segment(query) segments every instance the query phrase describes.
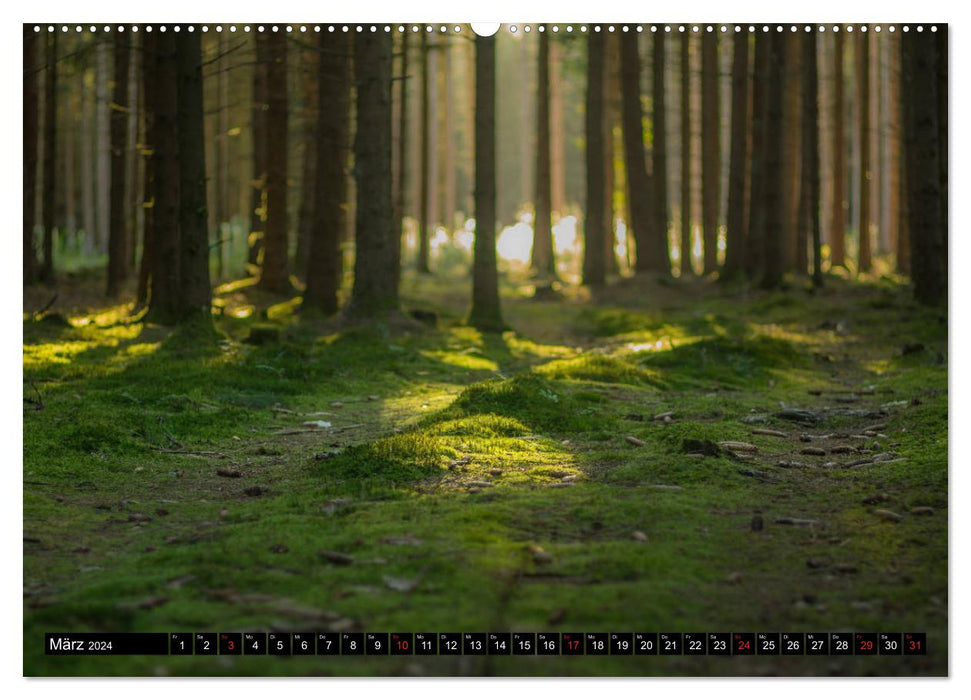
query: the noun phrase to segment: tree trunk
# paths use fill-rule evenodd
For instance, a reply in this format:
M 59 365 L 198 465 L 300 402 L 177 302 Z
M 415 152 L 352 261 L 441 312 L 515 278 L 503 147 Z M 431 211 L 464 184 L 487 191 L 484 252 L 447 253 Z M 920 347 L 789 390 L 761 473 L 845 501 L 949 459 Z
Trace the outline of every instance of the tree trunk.
M 341 247 L 342 233 L 345 229 L 347 185 L 346 169 L 349 154 L 351 74 L 350 65 L 352 40 L 348 35 L 336 33 L 332 35 L 321 35 L 319 49 L 316 157 L 316 175 L 314 217 L 309 243 L 303 309 L 332 314 L 338 311 L 338 299 L 343 273 L 343 264 Z M 396 228 L 391 242 L 401 239 Z
M 56 121 L 57 117 L 56 102 L 57 68 L 57 33 L 50 33 L 46 39 L 45 108 L 44 127 L 43 170 L 42 221 L 44 230 L 43 253 L 39 278 L 45 282 L 52 282 L 54 277 L 53 242 L 55 231 L 55 190 Z
M 175 50 L 175 34 L 170 31 L 151 35 L 155 43 L 156 63 L 152 82 L 145 81 L 150 90 L 151 108 L 154 115 L 154 140 L 152 151 L 152 165 L 154 185 L 153 238 L 150 305 L 147 320 L 164 325 L 174 325 L 180 319 L 180 274 L 179 181 L 180 173 L 177 128 L 177 73 Z
M 782 238 L 790 232 L 784 230 L 783 186 L 783 165 L 781 156 L 785 140 L 785 133 L 782 120 L 786 73 L 786 35 L 774 32 L 768 39 L 769 45 L 766 118 L 765 123 L 764 195 L 765 219 L 763 272 L 760 286 L 764 289 L 774 289 L 782 285 L 783 261 L 781 255 Z
M 128 95 L 129 36 L 115 31 L 112 39 L 114 54 L 114 71 L 113 92 L 110 119 L 111 158 L 110 163 L 110 217 L 107 276 L 107 297 L 117 298 L 128 275 L 128 222 L 126 210 L 126 182 L 128 114 L 132 109 Z
M 844 80 L 843 70 L 844 54 L 844 32 L 836 32 L 834 36 L 835 47 L 834 66 L 833 139 L 833 169 L 832 218 L 829 237 L 831 250 L 831 265 L 845 267 L 845 238 L 847 201 L 846 180 L 846 154 Z
M 636 273 L 661 271 L 661 261 L 657 259 L 657 247 L 654 237 L 659 232 L 652 231 L 651 184 L 646 171 L 640 92 L 640 63 L 636 31 L 620 35 L 621 53 L 622 121 L 630 218 L 630 225 L 636 244 Z
M 267 71 L 268 99 L 266 137 L 267 157 L 266 197 L 267 212 L 262 264 L 259 286 L 266 291 L 278 294 L 288 294 L 292 289 L 289 281 L 288 268 L 289 257 L 287 214 L 288 134 L 287 55 L 286 37 L 283 32 L 270 33 L 266 38 L 268 65 Z
M 807 268 L 807 240 L 800 238 L 799 213 L 801 170 L 800 164 L 801 120 L 801 54 L 800 35 L 786 34 L 786 69 L 784 89 L 782 121 L 784 125 L 784 142 L 782 154 L 783 202 L 783 226 L 780 247 L 783 273 L 794 271 L 804 275 Z
M 729 186 L 726 240 L 726 255 L 723 274 L 726 278 L 736 277 L 743 271 L 748 212 L 746 198 L 748 163 L 749 92 L 748 88 L 749 34 L 735 33 L 733 40 L 732 103 Z
M 605 219 L 604 156 L 604 90 L 605 42 L 603 33 L 590 31 L 588 39 L 587 84 L 585 120 L 586 149 L 585 153 L 586 173 L 586 195 L 584 243 L 583 283 L 592 287 L 602 286 L 606 279 L 604 232 Z
M 79 152 L 80 165 L 82 225 L 84 230 L 82 249 L 83 255 L 96 255 L 97 241 L 97 220 L 95 194 L 95 160 L 94 117 L 96 110 L 96 100 L 92 100 L 92 89 L 83 80 L 79 86 L 80 98 L 80 141 Z M 87 71 L 81 71 L 83 76 Z
M 109 88 L 111 65 L 111 50 L 108 41 L 96 44 L 96 75 L 95 86 L 96 90 L 95 113 L 96 118 L 95 155 L 96 166 L 95 185 L 97 231 L 96 246 L 99 253 L 106 253 L 110 234 L 110 211 L 111 148 L 110 127 L 111 99 Z
M 665 67 L 665 51 L 664 32 L 654 33 L 653 44 L 652 89 L 653 105 L 652 118 L 653 146 L 652 150 L 654 227 L 659 271 L 666 276 L 670 274 L 670 255 L 668 235 L 668 184 Z
M 223 235 L 223 225 L 231 226 L 233 212 L 228 205 L 229 193 L 229 170 L 230 166 L 229 151 L 229 121 L 231 106 L 229 95 L 229 61 L 226 55 L 227 47 L 227 38 L 224 32 L 219 34 L 216 47 L 218 58 L 215 64 L 216 72 L 216 136 L 214 140 L 215 162 L 214 193 L 213 202 L 214 220 L 213 243 L 216 260 L 216 280 L 222 280 L 226 273 L 226 246 Z M 225 240 L 231 239 L 231 234 Z
M 399 98 L 397 155 L 395 179 L 395 218 L 394 223 L 395 237 L 394 241 L 397 272 L 400 276 L 404 212 L 407 206 L 408 152 L 409 144 L 407 136 L 409 126 L 408 115 L 408 89 L 409 85 L 408 70 L 408 32 L 403 32 L 401 36 L 400 52 L 401 50 L 399 85 Z
M 604 137 L 605 141 L 604 164 L 605 171 L 604 186 L 605 212 L 605 255 L 607 275 L 618 275 L 620 270 L 616 247 L 615 189 L 616 185 L 615 164 L 615 138 L 614 127 L 618 122 L 620 92 L 619 79 L 619 45 L 615 36 L 605 36 L 604 41 L 606 58 L 605 62 L 604 97 Z
M 756 33 L 754 40 L 754 58 L 751 139 L 752 144 L 750 188 L 750 211 L 745 249 L 745 261 L 744 265 L 747 277 L 752 280 L 760 278 L 764 265 L 766 227 L 765 188 L 767 174 L 766 169 L 767 146 L 766 137 L 768 98 L 767 92 L 770 66 L 769 38 L 761 33 Z
M 250 233 L 248 239 L 247 261 L 252 274 L 257 275 L 263 250 L 267 217 L 266 185 L 267 179 L 267 145 L 268 71 L 267 40 L 265 34 L 258 33 L 254 35 L 255 45 L 255 63 L 253 69 L 253 88 L 251 120 L 253 169 L 250 214 Z
M 869 33 L 860 33 L 857 39 L 858 55 L 857 67 L 858 71 L 859 106 L 860 184 L 858 272 L 868 272 L 871 267 L 871 182 L 872 178 L 870 158 L 870 118 Z
M 179 209 L 180 249 L 179 320 L 183 322 L 200 321 L 211 322 L 211 291 L 209 271 L 209 248 L 205 153 L 205 137 L 202 74 L 201 32 L 176 34 L 177 106 L 177 138 L 179 158 Z
M 142 40 L 141 80 L 144 112 L 144 145 L 140 153 L 144 172 L 142 184 L 143 213 L 142 252 L 140 261 L 136 294 L 136 303 L 140 306 L 147 305 L 154 261 L 155 231 L 155 180 L 154 171 L 158 161 L 154 153 L 158 135 L 154 111 L 155 107 L 155 91 L 157 87 L 157 35 L 146 33 Z
M 352 295 L 347 308 L 347 316 L 352 319 L 379 319 L 387 316 L 398 309 L 397 274 L 395 270 L 393 216 L 391 188 L 391 37 L 383 33 L 362 33 L 354 37 L 354 60 L 357 88 L 357 128 L 354 144 L 355 167 L 358 192 L 364 194 L 358 201 L 356 211 L 356 249 Z
M 451 235 L 455 225 L 455 190 L 456 182 L 455 178 L 456 170 L 454 141 L 455 137 L 454 94 L 452 76 L 451 43 L 444 37 L 441 46 L 443 84 L 442 88 L 443 122 L 443 146 L 441 150 L 442 156 L 441 160 L 443 173 L 443 181 L 441 211 L 441 217 L 447 232 Z
M 692 263 L 691 206 L 691 148 L 692 144 L 690 102 L 690 35 L 686 32 L 681 37 L 681 222 L 680 269 L 682 277 L 694 274 Z
M 947 100 L 938 93 L 947 83 L 940 80 L 947 73 L 946 39 L 942 42 L 925 28 L 921 33 L 912 31 L 902 36 L 901 43 L 902 90 L 901 95 L 904 111 L 905 157 L 906 161 L 908 225 L 911 238 L 910 245 L 912 276 L 915 298 L 924 305 L 946 304 L 948 288 L 946 203 L 947 199 L 946 181 L 942 176 L 943 149 L 947 143 L 941 139 L 942 108 Z M 939 25 L 938 34 L 946 31 L 946 25 Z
M 304 85 L 304 118 L 302 122 L 302 151 L 300 203 L 298 214 L 297 237 L 293 261 L 293 272 L 303 278 L 308 262 L 309 245 L 315 213 L 316 199 L 316 132 L 317 120 L 316 115 L 319 86 L 317 71 L 318 57 L 314 51 L 302 47 L 300 55 L 300 72 L 298 85 Z
M 496 171 L 495 126 L 495 37 L 476 36 L 475 41 L 475 215 L 476 226 L 474 248 L 472 305 L 468 323 L 483 331 L 500 332 L 504 326 L 501 315 L 496 256 Z
M 943 255 L 942 268 L 946 275 L 947 267 L 948 211 L 948 103 L 949 99 L 948 80 L 948 24 L 938 25 L 938 31 L 936 35 L 936 59 L 937 69 L 935 77 L 937 84 L 938 145 L 940 182 L 940 209 L 942 221 L 941 231 L 943 235 L 943 245 L 941 249 Z
M 718 80 L 718 51 L 717 34 L 712 32 L 702 35 L 702 138 L 703 158 L 702 181 L 703 214 L 704 274 L 708 275 L 718 270 L 717 247 L 717 233 L 721 196 L 720 98 Z
M 819 163 L 817 40 L 815 31 L 801 37 L 802 44 L 802 105 L 803 109 L 802 130 L 802 184 L 800 190 L 800 216 L 799 225 L 803 233 L 801 237 L 803 241 L 811 241 L 813 256 L 813 285 L 819 288 L 822 284 L 820 226 L 820 186 Z
M 901 242 L 906 236 L 903 221 L 905 217 L 901 207 L 902 148 L 901 92 L 899 34 L 895 33 L 885 39 L 888 43 L 887 51 L 889 64 L 889 92 L 887 109 L 889 113 L 889 145 L 888 164 L 889 170 L 888 195 L 888 209 L 887 216 L 891 251 L 895 254 L 897 272 L 905 272 L 901 268 Z
M 128 131 L 128 152 L 126 156 L 126 174 L 125 213 L 128 233 L 126 244 L 127 259 L 126 264 L 129 275 L 136 270 L 139 235 L 141 185 L 140 187 L 139 125 L 141 118 L 143 97 L 139 78 L 140 72 L 141 43 L 137 34 L 131 34 L 129 40 L 131 49 L 128 78 L 129 92 L 128 100 L 129 110 L 127 127 Z
M 535 183 L 536 178 L 532 176 L 531 164 L 535 165 L 535 160 L 529 158 L 527 154 L 534 152 L 531 141 L 536 132 L 532 116 L 533 101 L 536 96 L 535 88 L 532 83 L 532 74 L 530 56 L 530 50 L 532 43 L 524 38 L 519 44 L 519 83 L 520 87 L 519 100 L 519 200 L 516 212 L 523 208 L 532 198 L 532 188 Z
M 431 162 L 433 158 L 431 151 L 431 136 L 432 104 L 430 95 L 431 69 L 431 56 L 427 32 L 422 32 L 421 40 L 422 71 L 421 76 L 421 147 L 418 246 L 417 270 L 421 273 L 430 273 L 429 256 L 429 244 L 431 221 L 431 189 L 432 183 Z
M 562 46 L 557 42 L 553 42 L 549 47 L 548 72 L 549 76 L 550 150 L 550 205 L 551 213 L 556 213 L 558 219 L 565 215 L 566 201 L 566 171 L 564 123 L 563 73 L 564 67 Z
M 75 121 L 75 99 L 74 90 L 67 95 L 67 108 L 59 110 L 61 123 L 57 130 L 61 134 L 63 159 L 60 165 L 63 176 L 63 185 L 60 197 L 63 202 L 63 229 L 60 229 L 62 239 L 74 241 L 77 234 L 75 206 L 76 202 L 75 145 L 76 136 Z M 72 68 L 70 79 L 76 80 L 77 70 Z
M 543 281 L 556 277 L 551 226 L 551 186 L 550 81 L 549 41 L 548 31 L 539 32 L 538 63 L 538 94 L 536 132 L 537 136 L 534 199 L 533 244 L 531 260 L 534 275 Z
M 23 102 L 23 241 L 23 284 L 34 283 L 37 270 L 37 262 L 34 244 L 34 230 L 36 223 L 36 211 L 35 206 L 37 183 L 37 169 L 39 142 L 38 116 L 39 112 L 38 73 L 38 58 L 39 34 L 35 33 L 31 26 L 24 25 L 23 62 L 24 95 Z

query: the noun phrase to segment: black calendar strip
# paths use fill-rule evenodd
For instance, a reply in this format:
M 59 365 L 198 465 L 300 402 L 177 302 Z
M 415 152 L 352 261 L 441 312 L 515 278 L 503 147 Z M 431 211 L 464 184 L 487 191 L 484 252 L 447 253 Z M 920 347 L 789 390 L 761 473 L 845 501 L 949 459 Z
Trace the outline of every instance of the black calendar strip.
M 456 655 L 508 656 L 845 656 L 926 655 L 926 633 L 900 632 L 684 632 L 536 632 L 455 632 L 451 633 L 325 632 L 285 633 L 281 632 L 182 632 L 178 633 L 46 633 L 44 652 L 48 655 L 124 655 L 349 656 Z

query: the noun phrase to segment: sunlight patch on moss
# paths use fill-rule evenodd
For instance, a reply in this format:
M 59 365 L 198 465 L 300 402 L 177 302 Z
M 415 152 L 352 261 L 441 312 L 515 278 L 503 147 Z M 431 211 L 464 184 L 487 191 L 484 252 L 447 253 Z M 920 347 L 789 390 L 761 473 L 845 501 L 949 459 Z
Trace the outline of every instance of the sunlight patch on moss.
M 467 351 L 458 352 L 454 351 L 444 351 L 424 350 L 419 352 L 422 356 L 456 367 L 463 369 L 475 371 L 498 371 L 499 367 L 495 361 L 473 354 L 480 352 L 477 348 L 471 348 Z
M 551 379 L 597 382 L 613 384 L 640 384 L 657 387 L 662 387 L 664 383 L 660 372 L 645 369 L 617 358 L 601 355 L 586 354 L 575 358 L 550 362 L 537 368 L 536 373 Z
M 506 331 L 502 336 L 510 351 L 517 357 L 532 356 L 538 358 L 559 358 L 572 356 L 576 353 L 575 349 L 563 346 L 539 344 L 519 335 L 512 331 Z
M 527 427 L 519 421 L 508 417 L 494 414 L 481 414 L 457 419 L 446 420 L 429 427 L 430 434 L 457 436 L 471 436 L 487 438 L 496 437 L 522 437 L 529 433 Z

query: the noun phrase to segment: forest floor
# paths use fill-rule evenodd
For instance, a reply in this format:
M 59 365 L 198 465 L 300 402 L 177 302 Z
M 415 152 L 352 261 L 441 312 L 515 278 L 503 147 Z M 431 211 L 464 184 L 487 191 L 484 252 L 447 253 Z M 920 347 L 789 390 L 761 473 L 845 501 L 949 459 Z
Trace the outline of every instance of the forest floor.
M 831 276 L 817 295 L 800 289 L 768 294 L 698 282 L 623 281 L 592 300 L 572 291 L 559 301 L 534 301 L 520 287 L 503 290 L 507 333 L 485 336 L 461 323 L 468 303 L 467 281 L 405 277 L 404 307 L 435 312 L 435 323 L 395 329 L 342 329 L 333 321 L 299 321 L 296 301 L 267 297 L 242 281 L 218 289 L 217 342 L 127 320 L 127 306 L 108 307 L 99 298 L 97 277 L 64 280 L 52 313 L 36 318 L 50 291 L 24 290 L 24 675 L 945 675 L 948 671 L 947 311 L 918 307 L 905 286 L 886 278 L 858 284 Z M 927 656 L 732 657 L 652 656 L 556 657 L 51 657 L 42 652 L 45 631 L 623 632 L 814 631 L 927 632 Z M 243 343 L 255 328 L 262 344 Z

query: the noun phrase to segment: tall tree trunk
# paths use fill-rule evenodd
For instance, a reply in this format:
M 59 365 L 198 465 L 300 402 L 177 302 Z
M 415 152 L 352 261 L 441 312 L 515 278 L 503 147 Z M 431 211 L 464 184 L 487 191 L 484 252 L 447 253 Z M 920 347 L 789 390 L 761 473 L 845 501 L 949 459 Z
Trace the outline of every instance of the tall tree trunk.
M 860 186 L 859 237 L 858 268 L 859 272 L 868 272 L 871 267 L 871 182 L 872 178 L 870 158 L 870 131 L 870 87 L 869 34 L 861 32 L 857 38 L 858 56 L 857 66 L 858 76 L 859 102 Z
M 946 182 L 942 170 L 946 141 L 941 139 L 942 107 L 946 106 L 946 98 L 938 93 L 946 84 L 946 38 L 942 41 L 926 29 L 920 33 L 912 31 L 902 36 L 901 43 L 902 87 L 901 96 L 904 107 L 904 123 L 908 210 L 912 276 L 915 298 L 921 303 L 933 305 L 946 303 L 948 287 L 946 203 L 947 199 Z M 946 31 L 946 25 L 939 25 L 938 34 Z
M 138 140 L 143 98 L 140 83 L 140 66 L 141 44 L 137 34 L 131 34 L 129 40 L 131 49 L 128 78 L 129 92 L 128 100 L 129 108 L 127 128 L 128 132 L 128 152 L 126 158 L 126 188 L 125 199 L 126 203 L 127 239 L 126 245 L 127 257 L 126 263 L 129 275 L 136 270 L 140 215 L 140 199 L 141 195 Z
M 900 161 L 901 165 L 899 173 L 898 186 L 898 192 L 900 220 L 897 247 L 897 272 L 911 276 L 912 268 L 911 243 L 909 201 L 909 177 L 907 171 L 906 139 L 907 139 L 905 116 L 903 77 L 904 66 L 901 66 L 901 74 L 900 103 L 897 107 L 901 114 L 900 127 L 901 154 Z
M 36 223 L 36 211 L 35 207 L 39 140 L 38 118 L 39 112 L 38 77 L 38 58 L 39 34 L 35 33 L 31 26 L 24 25 L 23 60 L 24 95 L 23 100 L 23 239 L 23 284 L 34 283 L 37 270 L 37 262 L 34 244 L 34 230 Z
M 833 186 L 832 200 L 833 204 L 830 231 L 831 265 L 845 267 L 845 237 L 847 200 L 846 171 L 846 149 L 844 83 L 843 63 L 844 59 L 844 32 L 835 32 L 834 37 L 835 50 L 834 63 L 833 144 L 834 159 L 832 180 Z
M 143 147 L 140 151 L 144 172 L 142 184 L 143 213 L 142 250 L 137 282 L 136 301 L 140 307 L 147 304 L 154 265 L 155 230 L 155 168 L 158 162 L 154 152 L 158 136 L 155 115 L 155 94 L 158 69 L 157 35 L 147 32 L 142 38 L 141 82 L 143 99 L 144 125 Z
M 111 140 L 110 135 L 111 99 L 109 88 L 111 65 L 111 49 L 108 41 L 96 44 L 96 77 L 95 84 L 96 92 L 95 113 L 96 117 L 95 158 L 96 162 L 95 185 L 97 229 L 97 250 L 101 253 L 107 252 L 110 229 L 110 216 Z
M 430 272 L 429 257 L 429 245 L 431 222 L 432 174 L 431 130 L 432 112 L 432 100 L 430 94 L 432 75 L 430 75 L 432 66 L 431 48 L 429 44 L 427 31 L 421 33 L 421 55 L 422 61 L 421 86 L 421 123 L 420 128 L 421 142 L 418 248 L 417 271 L 426 274 Z
M 902 165 L 902 151 L 901 144 L 902 127 L 900 101 L 900 35 L 896 32 L 883 40 L 888 42 L 887 55 L 889 66 L 888 75 L 889 87 L 887 110 L 889 114 L 889 151 L 888 158 L 889 180 L 887 184 L 888 194 L 888 208 L 887 217 L 889 232 L 890 246 L 895 255 L 897 271 L 901 271 L 900 242 L 905 238 L 903 221 L 904 215 L 901 208 L 900 183 Z
M 805 275 L 807 267 L 807 241 L 800 238 L 801 229 L 798 218 L 800 197 L 799 192 L 801 180 L 800 154 L 801 130 L 801 54 L 800 35 L 786 34 L 786 68 L 783 103 L 784 144 L 782 153 L 783 203 L 783 228 L 780 250 L 784 272 L 794 271 Z
M 723 274 L 727 279 L 738 276 L 743 270 L 748 211 L 746 199 L 748 164 L 749 93 L 748 88 L 749 34 L 744 32 L 735 34 L 733 38 L 732 93 L 730 166 L 726 242 L 726 255 Z
M 517 212 L 532 200 L 532 189 L 535 183 L 531 166 L 535 166 L 535 159 L 531 159 L 526 155 L 534 152 L 531 141 L 535 133 L 533 113 L 533 101 L 536 97 L 536 89 L 531 80 L 533 73 L 531 69 L 535 64 L 530 60 L 530 49 L 533 42 L 524 39 L 520 41 L 519 60 L 519 79 L 521 92 L 519 98 L 519 198 Z
M 408 178 L 408 155 L 409 142 L 407 137 L 409 125 L 408 114 L 408 94 L 409 82 L 408 71 L 409 67 L 408 60 L 408 32 L 403 32 L 401 36 L 400 55 L 398 130 L 397 153 L 394 189 L 395 218 L 394 223 L 395 237 L 394 241 L 397 272 L 400 276 L 404 212 L 407 206 Z
M 57 77 L 57 33 L 50 33 L 46 39 L 45 108 L 44 127 L 43 170 L 42 221 L 44 230 L 43 253 L 40 271 L 40 279 L 45 282 L 52 282 L 54 277 L 53 242 L 55 231 L 55 196 L 56 176 L 55 171 L 57 110 L 56 105 Z
M 658 248 L 654 239 L 659 233 L 652 230 L 651 184 L 646 171 L 640 92 L 640 62 L 636 31 L 620 35 L 621 55 L 622 121 L 627 181 L 627 197 L 630 209 L 630 224 L 636 244 L 636 273 L 661 271 L 661 263 L 656 254 Z
M 566 204 L 566 171 L 564 123 L 563 72 L 562 46 L 557 42 L 552 42 L 549 47 L 548 75 L 549 73 L 550 151 L 550 211 L 557 214 L 557 219 L 564 216 Z
M 761 276 L 764 265 L 766 227 L 765 188 L 767 175 L 766 168 L 767 145 L 766 138 L 768 99 L 767 91 L 770 67 L 769 38 L 760 32 L 754 36 L 753 87 L 751 137 L 752 142 L 748 232 L 745 247 L 745 272 L 749 279 L 754 280 Z
M 318 57 L 315 52 L 302 48 L 300 55 L 300 73 L 297 84 L 304 86 L 304 115 L 301 138 L 303 147 L 301 169 L 302 174 L 297 229 L 297 238 L 293 261 L 293 272 L 303 278 L 308 262 L 309 245 L 315 213 L 316 199 L 315 193 L 316 187 L 316 132 L 317 120 L 316 115 L 319 84 L 317 72 Z
M 82 222 L 84 233 L 82 252 L 88 256 L 96 254 L 97 244 L 97 221 L 95 191 L 95 141 L 94 137 L 95 127 L 96 100 L 92 99 L 93 91 L 83 78 L 79 87 L 80 97 L 80 144 L 79 148 Z M 86 72 L 82 71 L 82 78 Z
M 619 79 L 619 45 L 616 36 L 605 36 L 604 41 L 606 58 L 605 62 L 604 97 L 604 137 L 605 141 L 604 164 L 605 171 L 604 186 L 605 212 L 605 255 L 607 275 L 619 275 L 619 263 L 616 251 L 615 212 L 615 189 L 616 185 L 615 164 L 615 137 L 614 128 L 618 121 L 620 92 Z
M 358 201 L 356 211 L 356 247 L 353 290 L 346 312 L 350 319 L 379 319 L 387 316 L 398 309 L 397 274 L 395 270 L 393 216 L 391 185 L 391 37 L 383 33 L 362 33 L 354 37 L 354 64 L 357 88 L 357 127 L 354 144 L 355 167 L 358 193 L 366 194 Z
M 75 142 L 76 138 L 75 119 L 75 96 L 73 90 L 67 97 L 67 109 L 60 110 L 60 116 L 61 124 L 58 128 L 62 141 L 63 162 L 61 164 L 63 175 L 63 185 L 61 196 L 63 203 L 63 230 L 62 237 L 74 241 L 77 235 L 76 200 Z M 75 80 L 77 76 L 77 69 L 72 69 L 70 79 Z
M 587 83 L 585 121 L 586 205 L 585 209 L 584 240 L 583 283 L 592 287 L 602 286 L 606 279 L 604 232 L 605 219 L 604 156 L 604 90 L 605 44 L 603 33 L 591 31 L 588 38 Z
M 110 217 L 107 276 L 107 296 L 114 298 L 118 296 L 128 275 L 128 220 L 126 210 L 126 180 L 128 115 L 133 106 L 129 103 L 128 84 L 129 56 L 129 36 L 116 31 L 112 39 L 114 54 L 114 70 L 113 93 L 110 120 L 111 157 L 110 164 Z
M 149 83 L 151 104 L 150 108 L 154 115 L 154 142 L 152 146 L 152 164 L 154 191 L 153 224 L 153 242 L 150 305 L 146 319 L 163 325 L 174 325 L 180 318 L 180 294 L 181 274 L 179 216 L 180 212 L 178 135 L 177 130 L 177 71 L 175 51 L 175 34 L 171 31 L 152 36 L 155 43 L 156 59 L 153 80 Z
M 802 105 L 803 109 L 802 132 L 802 185 L 800 189 L 800 218 L 799 225 L 803 232 L 802 239 L 811 241 L 813 256 L 813 285 L 819 288 L 822 284 L 820 226 L 820 196 L 818 110 L 817 41 L 815 31 L 801 37 L 802 45 Z
M 784 170 L 781 156 L 785 140 L 783 122 L 784 82 L 786 78 L 786 35 L 774 32 L 768 39 L 769 47 L 766 120 L 765 131 L 764 206 L 766 210 L 764 238 L 764 261 L 761 285 L 762 289 L 773 289 L 781 286 L 783 273 L 783 261 L 781 255 L 782 237 L 791 233 L 784 230 L 783 183 Z
M 201 44 L 201 31 L 176 34 L 177 106 L 177 133 L 179 160 L 180 293 L 179 306 L 179 321 L 211 321 L 211 289 L 209 271 L 209 248 L 205 152 L 205 141 Z
M 455 178 L 456 170 L 454 141 L 455 137 L 454 94 L 452 75 L 453 69 L 451 43 L 444 37 L 441 46 L 443 85 L 443 93 L 442 98 L 443 112 L 442 159 L 443 181 L 441 211 L 441 217 L 447 232 L 451 235 L 455 225 L 455 190 L 456 182 Z
M 213 201 L 214 220 L 213 243 L 216 260 L 216 275 L 219 280 L 225 278 L 226 250 L 223 235 L 223 224 L 230 226 L 234 214 L 228 205 L 229 193 L 229 118 L 231 107 L 229 96 L 229 61 L 226 55 L 227 39 L 224 32 L 218 35 L 217 43 L 216 80 L 216 134 L 214 146 L 215 158 L 214 196 Z
M 682 277 L 694 274 L 692 263 L 691 206 L 691 148 L 692 144 L 690 100 L 690 35 L 686 31 L 681 37 L 681 222 L 680 269 Z
M 338 297 L 343 275 L 343 263 L 341 247 L 342 234 L 345 228 L 347 185 L 346 171 L 350 147 L 351 39 L 347 34 L 320 35 L 318 76 L 317 135 L 315 143 L 316 173 L 314 224 L 309 241 L 308 262 L 303 308 L 316 310 L 326 314 L 336 313 L 338 309 Z M 394 229 L 392 243 L 400 239 L 399 229 Z
M 267 36 L 257 32 L 254 36 L 255 46 L 255 61 L 253 69 L 252 107 L 251 118 L 253 172 L 250 211 L 250 231 L 248 239 L 247 260 L 251 273 L 255 275 L 263 252 L 267 215 L 267 166 L 268 84 L 268 63 Z
M 531 261 L 534 274 L 538 279 L 547 279 L 556 277 L 551 225 L 551 191 L 550 74 L 549 43 L 548 31 L 539 32 L 538 63 L 538 93 L 536 135 L 537 133 L 534 200 L 533 243 Z
M 655 238 L 659 271 L 663 274 L 670 275 L 670 255 L 668 235 L 668 182 L 665 67 L 665 50 L 664 33 L 656 32 L 653 39 L 652 92 L 653 101 L 652 124 L 653 139 L 652 158 L 653 180 L 653 206 Z
M 949 100 L 948 79 L 948 24 L 938 25 L 938 31 L 936 35 L 937 65 L 936 77 L 937 85 L 938 145 L 940 181 L 940 209 L 943 222 L 941 229 L 943 236 L 943 270 L 947 270 L 948 205 L 948 104 Z
M 468 323 L 483 331 L 500 332 L 504 326 L 501 315 L 496 255 L 496 164 L 495 129 L 495 37 L 476 36 L 475 41 L 475 215 L 476 225 L 474 247 L 472 306 Z
M 703 164 L 702 175 L 704 266 L 704 274 L 708 275 L 718 270 L 717 247 L 717 230 L 721 198 L 720 98 L 718 80 L 718 51 L 717 34 L 712 32 L 702 35 L 702 132 Z
M 266 291 L 278 294 L 285 294 L 291 291 L 288 272 L 287 176 L 288 170 L 288 130 L 287 53 L 286 36 L 282 31 L 267 35 L 268 67 L 267 71 L 268 93 L 267 128 L 266 132 L 267 162 L 266 195 L 267 208 L 265 237 L 260 281 L 259 286 Z

